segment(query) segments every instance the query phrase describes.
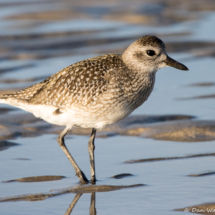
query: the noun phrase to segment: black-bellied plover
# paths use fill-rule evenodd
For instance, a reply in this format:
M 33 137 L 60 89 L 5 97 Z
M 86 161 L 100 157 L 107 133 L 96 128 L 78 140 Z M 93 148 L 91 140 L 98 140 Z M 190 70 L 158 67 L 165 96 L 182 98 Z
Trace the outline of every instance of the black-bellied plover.
M 91 182 L 95 184 L 96 178 L 95 172 L 94 151 L 94 141 L 97 129 L 100 129 L 109 124 L 114 123 L 126 117 L 146 101 L 153 89 L 157 70 L 166 66 L 171 66 L 181 70 L 188 70 L 187 67 L 169 57 L 166 52 L 164 43 L 158 38 L 154 36 L 144 36 L 131 44 L 123 54 L 108 54 L 88 59 L 71 65 L 63 69 L 40 83 L 11 94 L 7 94 L 0 98 L 0 103 L 4 103 L 21 108 L 48 122 L 66 127 L 57 139 L 58 143 L 72 164 L 80 181 L 84 183 L 88 182 L 87 178 L 78 166 L 65 145 L 64 138 L 68 131 L 75 126 L 85 128 L 93 128 L 88 145 L 90 159 L 91 173 Z

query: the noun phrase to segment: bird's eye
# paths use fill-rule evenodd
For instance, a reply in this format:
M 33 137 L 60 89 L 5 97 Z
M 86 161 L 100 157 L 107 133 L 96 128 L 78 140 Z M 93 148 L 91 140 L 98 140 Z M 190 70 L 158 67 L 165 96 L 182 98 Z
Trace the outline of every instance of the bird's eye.
M 146 51 L 147 55 L 152 56 L 156 55 L 155 54 L 155 51 L 153 50 L 148 50 Z

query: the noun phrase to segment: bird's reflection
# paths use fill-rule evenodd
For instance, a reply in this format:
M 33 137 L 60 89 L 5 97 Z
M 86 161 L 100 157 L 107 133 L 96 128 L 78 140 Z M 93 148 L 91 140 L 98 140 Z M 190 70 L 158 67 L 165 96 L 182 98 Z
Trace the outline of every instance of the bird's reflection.
M 74 208 L 80 197 L 81 197 L 83 193 L 77 193 L 74 198 L 69 207 L 64 215 L 69 215 L 73 212 L 72 211 Z M 91 195 L 91 200 L 90 204 L 89 213 L 91 215 L 96 215 L 95 199 L 95 194 L 96 196 L 95 192 L 92 192 Z
M 91 200 L 89 212 L 90 215 L 96 215 L 95 199 L 95 195 L 96 195 L 94 191 L 92 194 L 91 192 Z

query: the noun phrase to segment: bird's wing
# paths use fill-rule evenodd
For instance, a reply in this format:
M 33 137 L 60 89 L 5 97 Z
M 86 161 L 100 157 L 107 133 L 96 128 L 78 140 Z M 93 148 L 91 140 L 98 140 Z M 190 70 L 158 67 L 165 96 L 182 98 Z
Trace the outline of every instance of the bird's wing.
M 58 107 L 66 107 L 76 103 L 80 103 L 83 105 L 87 105 L 91 103 L 96 101 L 102 93 L 103 94 L 107 89 L 108 83 L 111 77 L 111 73 L 113 70 L 113 65 L 116 60 L 120 60 L 118 55 L 104 55 L 97 57 L 93 58 L 76 63 L 65 68 L 48 78 L 42 82 L 32 86 L 25 89 L 6 96 L 14 97 L 18 99 L 23 99 L 28 101 L 28 103 L 33 104 L 50 105 Z

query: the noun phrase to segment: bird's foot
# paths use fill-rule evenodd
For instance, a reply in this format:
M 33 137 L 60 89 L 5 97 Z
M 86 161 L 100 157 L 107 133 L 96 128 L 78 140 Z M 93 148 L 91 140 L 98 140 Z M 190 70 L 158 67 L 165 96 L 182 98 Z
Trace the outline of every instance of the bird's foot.
M 95 175 L 92 175 L 91 178 L 91 184 L 96 184 L 96 179 Z
M 82 171 L 78 172 L 76 174 L 80 180 L 81 182 L 81 183 L 85 184 L 90 182 L 89 181 L 85 175 Z

